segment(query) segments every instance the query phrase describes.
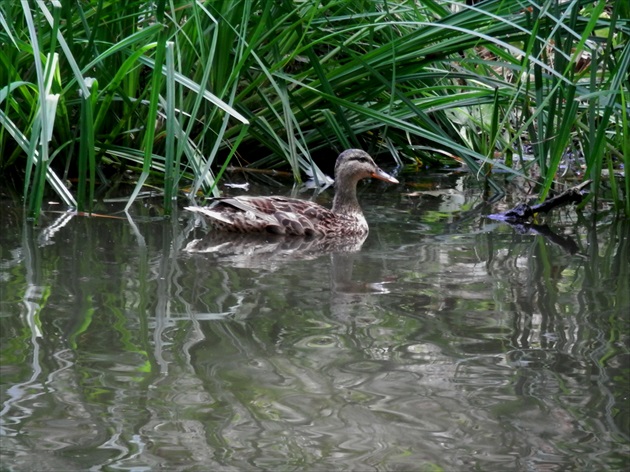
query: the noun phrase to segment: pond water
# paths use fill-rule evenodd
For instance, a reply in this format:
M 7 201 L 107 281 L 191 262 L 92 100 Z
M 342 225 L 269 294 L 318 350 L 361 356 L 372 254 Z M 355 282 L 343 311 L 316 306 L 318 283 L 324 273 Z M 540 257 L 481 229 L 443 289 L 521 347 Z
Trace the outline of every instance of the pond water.
M 194 215 L 180 210 L 171 220 L 162 219 L 154 201 L 144 200 L 126 217 L 118 203 L 99 204 L 97 212 L 115 217 L 81 217 L 50 205 L 37 228 L 23 221 L 20 211 L 3 200 L 1 217 L 0 302 L 1 379 L 0 432 L 2 470 L 326 471 L 330 470 L 503 471 L 624 470 L 630 458 L 630 224 L 605 212 L 580 214 L 572 208 L 561 209 L 542 226 L 525 230 L 488 219 L 486 214 L 512 207 L 517 198 L 490 205 L 472 176 L 455 172 L 426 175 L 394 186 L 374 182 L 361 186 L 360 198 L 371 228 L 367 239 L 342 248 L 292 241 L 207 240 Z M 328 205 L 332 192 L 326 192 L 317 199 Z

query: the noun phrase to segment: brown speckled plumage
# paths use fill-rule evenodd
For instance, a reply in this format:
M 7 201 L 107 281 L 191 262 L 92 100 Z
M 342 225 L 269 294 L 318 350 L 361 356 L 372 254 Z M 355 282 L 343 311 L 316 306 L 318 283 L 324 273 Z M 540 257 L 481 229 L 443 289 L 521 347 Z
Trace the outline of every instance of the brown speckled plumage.
M 208 207 L 186 207 L 186 209 L 203 215 L 211 226 L 218 230 L 240 233 L 267 233 L 302 236 L 333 235 L 339 236 L 367 234 L 368 226 L 357 200 L 356 191 L 357 182 L 362 179 L 371 177 L 394 183 L 399 182 L 378 168 L 369 154 L 361 150 L 352 149 L 342 152 L 338 157 L 335 168 L 335 196 L 331 210 L 309 201 L 278 196 L 260 197 L 244 196 L 220 198 L 213 199 Z

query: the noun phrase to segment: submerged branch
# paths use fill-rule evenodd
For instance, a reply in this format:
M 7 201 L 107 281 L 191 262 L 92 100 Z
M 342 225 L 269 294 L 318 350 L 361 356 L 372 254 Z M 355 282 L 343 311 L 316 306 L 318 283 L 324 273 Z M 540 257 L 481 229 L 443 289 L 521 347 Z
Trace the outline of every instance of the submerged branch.
M 489 218 L 515 224 L 524 223 L 535 214 L 540 213 L 546 213 L 558 207 L 564 206 L 568 204 L 580 204 L 588 193 L 584 189 L 592 183 L 592 180 L 588 180 L 578 185 L 570 188 L 558 195 L 547 199 L 543 202 L 539 204 L 531 206 L 529 204 L 521 203 L 512 209 L 502 213 L 488 215 Z

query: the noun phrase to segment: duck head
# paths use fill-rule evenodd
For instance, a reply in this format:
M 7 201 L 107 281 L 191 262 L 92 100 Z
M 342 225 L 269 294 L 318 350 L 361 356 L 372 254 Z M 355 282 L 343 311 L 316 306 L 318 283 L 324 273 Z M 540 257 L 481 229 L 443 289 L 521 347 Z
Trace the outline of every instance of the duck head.
M 338 157 L 335 166 L 335 181 L 340 185 L 348 185 L 349 181 L 355 183 L 364 178 L 374 178 L 394 184 L 399 183 L 398 180 L 386 173 L 378 167 L 371 156 L 363 150 L 355 149 L 344 150 Z

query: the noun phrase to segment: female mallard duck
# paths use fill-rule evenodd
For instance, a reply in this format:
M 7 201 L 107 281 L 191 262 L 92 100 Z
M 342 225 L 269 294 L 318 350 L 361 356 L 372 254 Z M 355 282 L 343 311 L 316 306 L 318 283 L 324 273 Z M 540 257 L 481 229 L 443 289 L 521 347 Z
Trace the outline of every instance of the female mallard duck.
M 357 181 L 370 177 L 396 184 L 397 180 L 380 169 L 366 152 L 356 149 L 350 149 L 341 153 L 337 159 L 335 167 L 335 194 L 331 211 L 310 201 L 278 196 L 257 197 L 245 196 L 214 198 L 209 207 L 185 207 L 190 211 L 199 213 L 206 217 L 211 227 L 224 231 L 243 233 L 266 233 L 306 236 L 326 236 L 363 235 L 368 232 L 368 226 L 358 202 L 356 192 Z

